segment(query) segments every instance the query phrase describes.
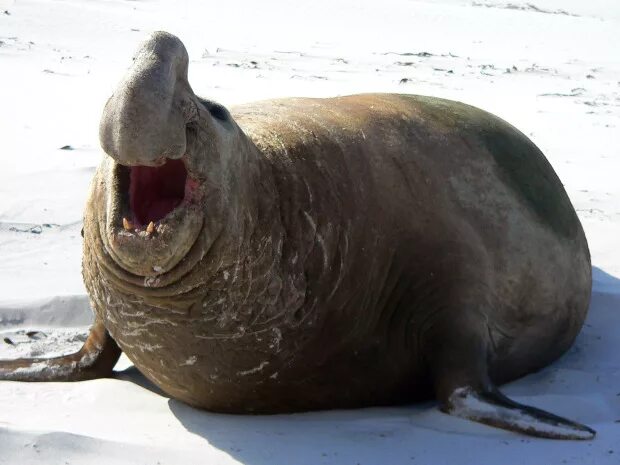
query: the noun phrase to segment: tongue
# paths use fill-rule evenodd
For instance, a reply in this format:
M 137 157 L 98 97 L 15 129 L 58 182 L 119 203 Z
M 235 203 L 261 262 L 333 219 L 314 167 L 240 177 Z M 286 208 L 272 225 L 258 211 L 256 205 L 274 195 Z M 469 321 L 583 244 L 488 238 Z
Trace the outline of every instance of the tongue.
M 131 209 L 137 222 L 143 225 L 160 220 L 177 207 L 182 201 L 184 197 L 187 172 L 182 160 L 168 160 L 165 164 L 159 167 L 137 166 L 131 166 L 129 196 Z

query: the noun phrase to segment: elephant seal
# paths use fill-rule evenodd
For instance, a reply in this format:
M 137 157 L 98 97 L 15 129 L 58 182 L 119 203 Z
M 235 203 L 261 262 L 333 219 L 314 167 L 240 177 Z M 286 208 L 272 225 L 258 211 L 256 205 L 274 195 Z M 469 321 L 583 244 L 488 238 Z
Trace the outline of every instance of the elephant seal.
M 584 232 L 562 185 L 541 151 L 518 130 L 495 116 L 462 103 L 414 95 L 366 94 L 327 99 L 289 98 L 227 108 L 196 96 L 187 79 L 188 55 L 180 39 L 160 31 L 145 41 L 128 73 L 105 106 L 100 127 L 100 142 L 106 154 L 94 177 L 84 215 L 83 275 L 96 317 L 92 331 L 81 352 L 58 358 L 5 361 L 0 367 L 3 380 L 82 380 L 110 375 L 122 349 L 144 375 L 171 396 L 194 406 L 222 413 L 273 413 L 400 404 L 435 396 L 444 412 L 502 428 L 548 438 L 591 439 L 593 429 L 506 398 L 496 386 L 547 366 L 570 347 L 585 320 L 591 289 L 591 264 Z

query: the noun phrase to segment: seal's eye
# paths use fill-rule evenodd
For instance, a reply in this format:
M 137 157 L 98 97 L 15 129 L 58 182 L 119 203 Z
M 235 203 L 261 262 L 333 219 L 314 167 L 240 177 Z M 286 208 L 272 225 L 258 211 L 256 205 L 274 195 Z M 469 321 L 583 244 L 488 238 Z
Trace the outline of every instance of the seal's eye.
M 187 171 L 182 160 L 167 160 L 165 164 L 159 167 L 141 166 L 130 166 L 129 187 L 129 203 L 135 218 L 140 223 L 145 225 L 152 221 L 156 222 L 164 217 L 178 206 L 183 200 L 185 196 L 187 177 Z
M 228 111 L 222 105 L 216 104 L 211 104 L 208 108 L 211 115 L 215 118 L 221 121 L 228 121 L 229 117 Z
M 220 121 L 226 122 L 230 121 L 230 115 L 227 109 L 223 106 L 215 102 L 208 100 L 203 99 L 199 99 L 200 103 L 205 107 L 214 118 Z

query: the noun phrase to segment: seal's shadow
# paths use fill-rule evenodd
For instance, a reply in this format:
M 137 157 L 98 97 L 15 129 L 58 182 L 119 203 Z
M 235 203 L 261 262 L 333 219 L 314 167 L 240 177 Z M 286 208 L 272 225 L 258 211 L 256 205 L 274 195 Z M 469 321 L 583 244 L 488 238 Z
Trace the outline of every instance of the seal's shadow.
M 131 382 L 141 387 L 154 393 L 162 396 L 168 398 L 166 397 L 170 397 L 158 387 L 145 377 L 135 366 L 132 365 L 128 367 L 121 370 L 115 370 L 114 374 L 114 378 L 120 380 Z
M 414 440 L 417 427 L 411 420 L 413 414 L 431 410 L 437 415 L 442 415 L 429 403 L 413 407 L 383 408 L 315 412 L 286 415 L 263 415 L 259 416 L 214 414 L 195 409 L 171 398 L 168 402 L 170 410 L 188 431 L 202 437 L 212 446 L 226 453 L 241 463 L 250 465 L 351 464 L 385 464 L 410 463 L 419 451 L 419 442 Z

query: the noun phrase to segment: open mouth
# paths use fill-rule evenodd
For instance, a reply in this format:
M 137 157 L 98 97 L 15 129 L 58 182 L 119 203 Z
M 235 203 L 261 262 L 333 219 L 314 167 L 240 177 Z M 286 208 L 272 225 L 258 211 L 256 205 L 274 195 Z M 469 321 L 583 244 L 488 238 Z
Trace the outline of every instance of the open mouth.
M 178 206 L 184 199 L 187 180 L 187 171 L 182 160 L 168 160 L 165 164 L 159 167 L 139 166 L 130 167 L 129 204 L 134 216 L 134 220 L 143 225 L 159 221 Z
M 119 173 L 119 193 L 124 204 L 122 220 L 124 229 L 129 231 L 145 229 L 147 233 L 153 233 L 158 224 L 179 206 L 190 201 L 197 185 L 196 181 L 191 178 L 182 159 L 173 160 L 169 158 L 163 165 L 155 167 L 147 166 L 126 166 L 118 165 Z
M 134 276 L 151 278 L 157 276 L 157 280 L 140 281 L 140 285 L 150 287 L 165 286 L 176 274 L 166 275 L 183 260 L 201 237 L 205 220 L 202 183 L 195 178 L 184 157 L 176 160 L 168 159 L 161 166 L 123 165 L 113 161 L 110 174 L 110 190 L 105 212 L 107 234 L 103 235 L 109 254 L 119 266 Z M 194 265 L 196 260 L 186 260 L 181 270 Z M 203 255 L 191 255 L 197 260 Z

